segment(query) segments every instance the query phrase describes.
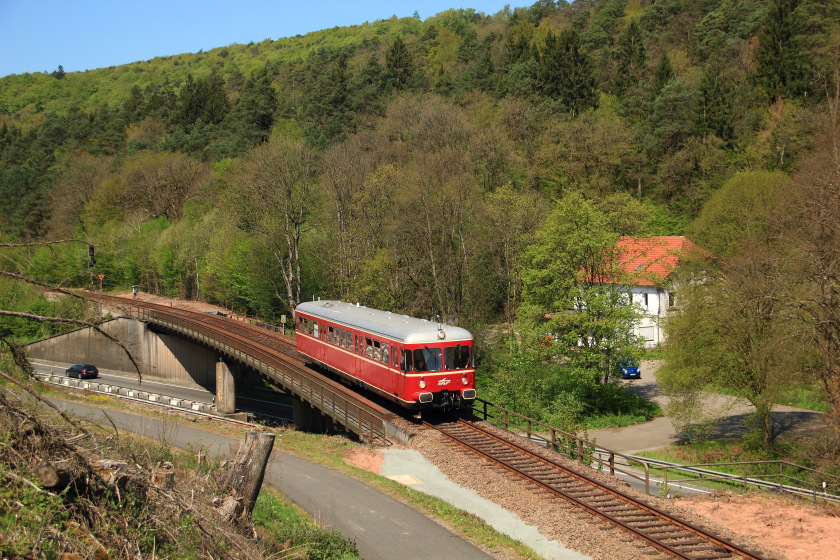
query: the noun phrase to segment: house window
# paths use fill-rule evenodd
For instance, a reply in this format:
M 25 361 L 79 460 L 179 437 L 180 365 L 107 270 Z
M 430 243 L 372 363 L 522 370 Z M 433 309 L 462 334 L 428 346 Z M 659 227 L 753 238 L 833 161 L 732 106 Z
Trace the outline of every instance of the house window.
M 646 310 L 648 308 L 649 302 L 648 298 L 649 294 L 647 293 L 643 293 L 643 304 Z

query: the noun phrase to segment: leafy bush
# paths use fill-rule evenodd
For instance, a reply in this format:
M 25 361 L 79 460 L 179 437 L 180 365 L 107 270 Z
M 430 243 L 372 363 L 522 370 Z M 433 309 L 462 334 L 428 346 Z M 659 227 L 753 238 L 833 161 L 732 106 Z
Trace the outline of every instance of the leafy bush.
M 509 355 L 505 349 L 490 352 L 490 356 L 479 366 L 477 383 L 483 398 L 495 404 L 566 431 L 575 431 L 584 427 L 588 429 L 623 426 L 649 420 L 661 414 L 659 407 L 654 403 L 645 400 L 618 383 L 597 384 L 587 375 L 560 364 L 547 363 L 518 350 Z

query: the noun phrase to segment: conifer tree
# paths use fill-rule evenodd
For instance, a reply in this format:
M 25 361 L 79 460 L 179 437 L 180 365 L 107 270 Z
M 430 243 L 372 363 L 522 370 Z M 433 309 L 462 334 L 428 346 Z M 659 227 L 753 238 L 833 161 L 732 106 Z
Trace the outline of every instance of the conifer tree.
M 618 63 L 615 81 L 615 91 L 619 96 L 635 84 L 639 83 L 642 72 L 645 68 L 647 57 L 643 39 L 638 25 L 634 19 L 622 33 L 619 38 L 616 56 Z
M 550 32 L 546 38 L 544 49 L 541 56 L 538 80 L 540 90 L 545 96 L 559 100 L 575 117 L 586 109 L 595 107 L 597 102 L 597 93 L 589 59 L 581 50 L 580 35 L 573 29 L 565 29 L 559 37 Z
M 780 96 L 787 97 L 798 97 L 807 95 L 809 88 L 810 60 L 803 44 L 804 34 L 797 9 L 801 4 L 800 0 L 772 0 L 765 20 L 758 33 L 759 45 L 756 55 L 758 66 L 755 78 L 757 84 L 763 88 L 770 103 Z
M 398 90 L 403 89 L 407 86 L 410 78 L 414 70 L 411 55 L 407 47 L 401 37 L 396 37 L 392 45 L 386 54 L 385 61 L 387 80 L 388 85 Z
M 667 54 L 663 53 L 657 66 L 654 75 L 653 89 L 652 93 L 654 98 L 659 95 L 665 85 L 674 78 L 674 72 Z
M 723 87 L 723 79 L 714 65 L 709 65 L 703 75 L 700 82 L 697 109 L 697 133 L 701 136 L 712 134 L 723 140 L 727 141 L 732 139 L 733 133 L 731 122 L 731 101 L 725 93 L 733 88 Z

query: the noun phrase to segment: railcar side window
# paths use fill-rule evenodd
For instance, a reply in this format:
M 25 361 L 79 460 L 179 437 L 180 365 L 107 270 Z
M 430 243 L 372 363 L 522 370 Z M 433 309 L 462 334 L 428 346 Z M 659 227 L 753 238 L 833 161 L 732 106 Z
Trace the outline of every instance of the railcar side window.
M 413 370 L 412 352 L 409 350 L 403 350 L 402 357 L 401 370 L 405 372 L 412 372 Z
M 365 354 L 367 358 L 372 358 L 373 356 L 373 350 L 372 339 L 370 338 L 365 338 Z
M 319 325 L 317 321 L 313 321 L 313 335 L 315 338 L 319 338 Z
M 381 361 L 381 345 L 379 341 L 374 341 L 373 343 L 374 347 L 373 352 L 373 359 L 376 361 Z
M 328 326 L 328 341 L 331 345 L 336 343 L 334 330 L 332 326 Z
M 389 357 L 389 345 L 386 343 L 382 343 L 382 363 L 389 365 L 390 362 Z
M 444 349 L 444 358 L 447 370 L 460 369 L 466 369 L 470 367 L 471 361 L 471 350 L 469 346 L 457 345 L 453 347 L 448 347 Z

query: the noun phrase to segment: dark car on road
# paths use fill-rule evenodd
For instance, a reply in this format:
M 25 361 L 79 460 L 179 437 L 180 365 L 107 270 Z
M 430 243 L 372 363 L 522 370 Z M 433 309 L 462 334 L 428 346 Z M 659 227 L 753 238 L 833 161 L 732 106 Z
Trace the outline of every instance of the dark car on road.
M 639 366 L 632 360 L 628 358 L 623 358 L 616 363 L 616 370 L 622 379 L 631 379 L 633 378 L 640 379 L 641 375 Z
M 91 364 L 78 364 L 70 367 L 65 372 L 68 377 L 75 377 L 80 379 L 89 378 L 94 378 L 98 377 L 98 370 L 96 366 Z

